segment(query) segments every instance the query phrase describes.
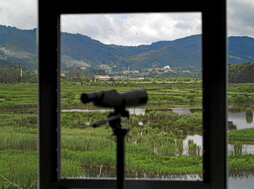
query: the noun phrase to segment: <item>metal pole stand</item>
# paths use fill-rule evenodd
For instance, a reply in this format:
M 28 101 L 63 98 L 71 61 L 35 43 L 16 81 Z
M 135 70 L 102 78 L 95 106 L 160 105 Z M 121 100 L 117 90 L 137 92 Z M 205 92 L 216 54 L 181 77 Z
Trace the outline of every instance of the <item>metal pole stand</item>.
M 117 161 L 116 165 L 117 171 L 117 189 L 124 189 L 124 184 L 125 176 L 124 171 L 125 173 L 125 137 L 127 134 L 129 130 L 128 128 L 124 127 L 121 126 L 121 117 L 125 117 L 129 118 L 129 112 L 124 109 L 115 109 L 115 111 L 109 114 L 108 118 L 104 120 L 99 121 L 93 124 L 93 127 L 98 127 L 108 122 L 112 129 L 113 133 L 117 138 L 117 151 L 116 149 Z

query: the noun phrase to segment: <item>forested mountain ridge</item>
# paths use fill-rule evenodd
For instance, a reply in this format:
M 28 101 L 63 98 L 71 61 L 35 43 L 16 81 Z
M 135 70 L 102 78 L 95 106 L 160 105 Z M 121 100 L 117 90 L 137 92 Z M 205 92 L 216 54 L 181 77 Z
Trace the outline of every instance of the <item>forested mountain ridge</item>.
M 249 37 L 245 36 L 237 37 L 239 36 L 232 36 L 234 37 L 229 37 L 228 44 L 229 64 L 237 64 L 247 62 L 254 62 L 254 38 Z
M 202 47 L 201 40 L 201 35 L 194 35 L 170 41 L 160 41 L 152 43 L 149 45 L 131 46 L 109 45 L 104 44 L 87 36 L 79 34 L 73 34 L 62 32 L 61 35 L 61 55 L 62 67 L 66 68 L 74 66 L 79 67 L 91 67 L 95 68 L 102 67 L 116 67 L 126 69 L 127 67 L 131 69 L 141 69 L 145 68 L 169 66 L 171 67 L 196 68 L 200 69 L 201 61 L 201 51 Z M 30 30 L 21 30 L 14 27 L 4 26 L 0 25 L 0 60 L 2 60 L 0 66 L 9 62 L 21 64 L 30 68 L 37 68 L 36 53 L 36 29 Z M 248 37 L 228 37 L 228 58 L 229 64 L 239 64 L 245 62 L 254 62 L 254 38 Z
M 36 29 L 30 30 L 21 30 L 14 27 L 0 25 L 0 60 L 4 61 L 5 62 L 22 64 L 26 67 L 33 68 L 37 68 L 36 49 Z M 0 66 L 3 65 L 0 62 Z

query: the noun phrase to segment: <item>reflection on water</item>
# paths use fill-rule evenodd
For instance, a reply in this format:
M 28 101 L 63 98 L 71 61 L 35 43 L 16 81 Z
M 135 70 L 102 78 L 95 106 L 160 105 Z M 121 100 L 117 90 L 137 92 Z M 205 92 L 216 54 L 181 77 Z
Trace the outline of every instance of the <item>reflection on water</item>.
M 187 180 L 191 181 L 202 180 L 202 175 L 198 174 L 193 174 L 173 175 L 168 175 L 156 173 L 149 173 L 136 171 L 132 172 L 128 172 L 126 169 L 125 174 L 126 178 L 143 179 L 152 179 L 171 180 Z M 101 167 L 94 167 L 88 166 L 90 167 L 84 167 L 84 172 L 85 178 L 97 177 L 104 178 L 115 178 L 116 176 L 116 172 L 115 168 L 109 167 L 99 166 Z
M 183 155 L 188 155 L 188 141 L 190 140 L 194 141 L 192 142 L 196 144 L 201 148 L 202 151 L 202 138 L 204 138 L 200 135 L 187 135 L 185 139 L 183 141 Z M 240 151 L 241 155 L 254 154 L 254 145 L 246 144 L 240 145 L 241 149 Z M 228 153 L 231 154 L 235 154 L 237 150 L 237 146 L 229 144 L 228 145 Z
M 236 129 L 241 129 L 252 128 L 254 127 L 253 116 L 254 118 L 254 113 L 249 111 L 245 111 L 247 112 L 228 112 L 228 121 L 229 121 L 236 126 Z M 178 113 L 176 114 L 182 115 L 189 114 L 196 110 L 201 110 L 198 108 L 183 107 L 179 107 L 177 108 L 171 108 L 173 112 Z
M 176 108 L 171 108 L 172 111 L 180 115 L 184 115 L 196 112 L 201 112 L 202 110 L 202 108 L 200 107 L 174 107 Z
M 89 109 L 63 109 L 65 110 L 61 110 L 61 112 L 88 112 L 86 113 L 91 112 L 98 112 L 103 113 L 108 112 L 112 112 L 112 110 L 108 109 L 97 109 L 93 110 Z M 137 108 L 129 108 L 128 110 L 130 114 L 139 115 L 144 115 L 145 113 L 145 109 Z
M 191 181 L 202 180 L 202 175 L 196 174 L 176 175 L 165 175 L 154 173 L 155 174 L 150 173 L 138 172 L 130 172 L 126 171 L 126 177 L 128 178 L 141 179 L 139 178 L 145 179 L 147 178 L 152 179 L 173 180 L 186 180 Z M 235 172 L 230 174 L 228 178 L 228 183 L 229 189 L 240 189 L 238 188 L 245 189 L 249 189 L 253 188 L 254 182 L 254 178 L 253 173 L 249 172 Z M 103 178 L 109 177 L 114 178 L 116 177 L 115 173 L 115 169 L 101 166 L 97 168 L 93 167 L 88 167 L 83 170 L 85 170 L 84 174 L 86 178 L 97 177 Z
M 228 144 L 228 153 L 231 154 L 240 153 L 237 155 L 241 155 L 254 154 L 254 145 L 244 144 L 239 146 L 239 147 L 235 145 Z M 236 149 L 240 147 L 242 149 L 238 150 L 240 149 Z
M 140 172 L 131 172 L 126 171 L 126 177 L 128 178 L 141 179 L 139 178 L 146 179 L 151 179 L 172 180 L 180 180 L 193 181 L 202 180 L 202 175 L 198 174 L 175 175 L 170 175 L 152 174 Z M 254 178 L 253 173 L 249 172 L 235 172 L 230 174 L 228 178 L 228 188 L 231 189 L 249 189 L 253 188 L 254 184 Z M 116 177 L 115 173 L 115 169 L 110 168 L 101 166 L 97 168 L 93 167 L 85 168 L 85 173 L 84 171 L 85 178 L 97 177 L 104 178 L 102 177 L 107 178 L 109 177 L 114 178 Z
M 248 173 L 244 176 L 239 176 L 239 175 L 232 177 L 231 175 L 228 179 L 228 183 L 229 189 L 249 189 L 253 188 L 254 184 L 254 176 L 252 174 Z
M 86 112 L 84 113 L 93 112 L 100 112 L 101 113 L 110 112 L 113 110 L 105 109 L 98 109 L 94 110 L 86 109 L 63 109 L 65 110 L 61 110 L 61 112 Z
M 185 139 L 183 141 L 183 155 L 189 155 L 189 142 L 192 141 L 193 141 L 193 143 L 197 145 L 200 149 L 200 152 L 202 152 L 203 147 L 202 149 L 203 137 L 200 135 L 187 135 Z M 202 153 L 199 154 L 202 155 Z
M 252 121 L 251 122 L 249 117 L 248 115 L 247 117 L 245 112 L 241 112 L 235 113 L 229 112 L 228 115 L 228 120 L 233 122 L 234 125 L 236 125 L 237 129 L 241 129 L 252 128 L 254 127 L 254 123 Z M 253 114 L 252 112 L 252 116 L 253 118 Z
M 253 113 L 252 109 L 248 108 L 246 111 L 246 120 L 248 123 L 252 123 L 253 121 Z
M 173 112 L 174 112 L 180 115 L 183 115 L 191 113 L 190 108 L 171 108 Z
M 186 145 L 188 144 L 188 140 L 191 140 L 196 144 L 200 146 L 202 146 L 202 138 L 204 138 L 200 135 L 187 135 L 187 137 L 183 140 L 183 144 Z

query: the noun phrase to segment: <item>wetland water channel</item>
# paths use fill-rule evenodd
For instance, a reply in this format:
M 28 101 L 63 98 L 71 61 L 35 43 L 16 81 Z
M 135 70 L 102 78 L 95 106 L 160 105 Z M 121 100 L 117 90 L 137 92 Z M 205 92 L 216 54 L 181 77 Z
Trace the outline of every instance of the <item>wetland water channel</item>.
M 228 179 L 229 189 L 249 189 L 253 187 L 254 183 L 254 173 L 240 173 L 236 175 L 230 175 Z M 254 127 L 254 123 L 253 120 L 248 120 L 246 116 L 246 112 L 232 112 L 228 111 L 228 121 L 231 122 L 236 130 L 245 129 Z M 142 177 L 144 178 L 149 177 L 165 179 L 174 180 L 201 180 L 200 176 L 195 174 L 191 175 L 175 176 L 169 175 L 171 176 L 152 175 L 148 175 L 137 173 L 139 175 L 129 175 L 129 176 L 138 178 Z M 191 140 L 196 144 L 202 148 L 202 144 L 203 140 L 201 135 L 196 134 L 194 135 L 187 135 L 183 142 L 183 151 L 184 149 L 183 155 L 188 155 L 188 141 Z M 180 115 L 189 114 L 193 112 L 193 107 L 175 107 L 177 108 L 172 108 L 167 111 L 172 111 Z M 87 109 L 66 109 L 61 112 L 103 112 L 101 113 L 113 111 L 106 109 L 93 110 Z M 242 145 L 242 155 L 249 154 L 254 154 L 254 145 Z M 144 115 L 146 112 L 146 110 L 141 108 L 131 108 L 127 110 L 132 114 L 139 115 Z M 228 153 L 231 154 L 234 150 L 234 146 L 229 144 L 228 147 Z M 139 123 L 140 127 L 144 123 Z M 201 110 L 200 108 L 194 109 L 195 110 Z M 86 123 L 87 126 L 91 123 Z M 254 113 L 252 113 L 252 114 L 254 118 Z M 92 175 L 94 173 L 89 173 Z

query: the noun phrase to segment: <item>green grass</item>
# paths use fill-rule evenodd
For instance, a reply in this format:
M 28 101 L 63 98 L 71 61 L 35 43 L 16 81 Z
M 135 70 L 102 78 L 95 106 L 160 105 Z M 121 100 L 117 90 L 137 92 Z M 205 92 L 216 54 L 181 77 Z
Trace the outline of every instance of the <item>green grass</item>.
M 229 156 L 228 162 L 229 166 L 229 170 L 232 174 L 233 172 L 237 173 L 246 171 L 247 172 L 254 172 L 254 155 L 243 155 L 239 156 Z
M 96 130 L 96 132 L 93 128 L 81 129 L 71 129 L 63 128 L 61 134 L 62 135 L 61 140 L 62 141 L 61 145 L 62 149 L 66 149 L 80 151 L 100 150 L 111 146 L 114 145 L 114 141 L 110 130 L 102 128 Z
M 35 151 L 21 150 L 1 150 L 0 153 L 0 182 L 2 186 L 2 188 L 8 187 L 13 188 L 20 188 L 18 187 L 27 188 L 33 186 L 35 187 L 37 183 L 37 152 Z
M 19 127 L 24 127 L 37 128 L 37 114 L 33 113 L 22 113 L 18 112 L 20 113 L 1 113 L 0 116 L 0 127 L 14 127 L 12 126 Z
M 0 127 L 0 150 L 12 149 L 19 150 L 36 150 L 37 148 L 37 134 L 36 129 L 29 129 L 20 127 L 14 128 L 16 127 Z
M 254 128 L 247 128 L 249 129 L 233 130 L 228 133 L 229 141 L 230 143 L 234 143 L 239 142 L 242 144 L 254 144 Z
M 0 186 L 3 188 L 36 188 L 37 182 L 38 160 L 37 151 L 33 150 L 0 150 Z M 62 174 L 69 177 L 74 177 L 81 176 L 83 173 L 82 167 L 80 166 L 80 162 L 73 160 L 66 159 L 62 159 L 61 163 L 63 171 Z
M 166 174 L 164 175 L 171 174 L 178 174 L 201 173 L 202 167 L 202 158 L 197 156 L 184 156 L 180 157 L 172 156 L 163 156 L 151 155 L 135 154 L 126 152 L 126 171 L 131 173 L 136 172 L 141 172 L 151 174 Z M 62 156 L 65 160 L 66 159 L 78 161 L 84 167 L 91 167 L 94 169 L 100 170 L 97 168 L 104 167 L 111 168 L 113 171 L 115 168 L 115 152 L 99 151 L 92 151 L 84 152 L 64 150 L 63 149 Z
M 29 83 L 9 84 L 2 84 L 1 82 L 0 87 L 1 91 L 0 98 L 0 107 L 15 106 L 35 105 L 37 104 L 38 90 L 38 85 L 36 84 Z

